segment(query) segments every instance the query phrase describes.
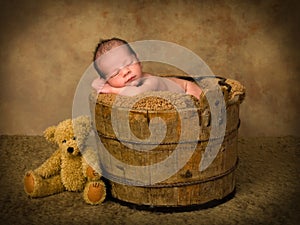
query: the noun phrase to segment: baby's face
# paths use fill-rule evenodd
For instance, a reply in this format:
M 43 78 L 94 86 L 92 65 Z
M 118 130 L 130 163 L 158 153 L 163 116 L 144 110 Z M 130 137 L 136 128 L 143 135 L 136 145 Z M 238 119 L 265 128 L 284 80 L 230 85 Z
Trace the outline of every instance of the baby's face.
M 113 49 L 101 56 L 97 62 L 97 64 L 102 72 L 106 75 L 106 79 L 109 85 L 117 88 L 132 85 L 137 85 L 137 80 L 142 77 L 142 70 L 141 65 L 136 56 L 129 51 L 127 46 L 123 45 Z

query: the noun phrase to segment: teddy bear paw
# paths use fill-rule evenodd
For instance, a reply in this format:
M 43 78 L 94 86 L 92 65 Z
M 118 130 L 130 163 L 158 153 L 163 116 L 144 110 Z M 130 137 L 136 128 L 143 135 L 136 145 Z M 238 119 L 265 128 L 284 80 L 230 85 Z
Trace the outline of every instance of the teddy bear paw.
M 31 194 L 34 190 L 35 182 L 34 177 L 32 173 L 33 172 L 27 172 L 24 178 L 24 186 L 26 193 Z
M 106 189 L 105 185 L 103 181 L 94 181 L 88 183 L 85 189 L 84 197 L 87 203 L 95 205 L 103 202 L 106 196 Z

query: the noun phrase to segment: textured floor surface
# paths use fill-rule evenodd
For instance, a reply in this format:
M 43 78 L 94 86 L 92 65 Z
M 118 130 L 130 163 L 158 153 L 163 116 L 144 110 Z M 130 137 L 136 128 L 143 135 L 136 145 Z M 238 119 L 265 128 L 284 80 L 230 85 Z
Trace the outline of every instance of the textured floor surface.
M 0 218 L 1 224 L 78 224 L 159 224 L 164 225 L 173 224 L 216 224 L 220 225 L 235 224 L 276 224 L 280 225 L 284 224 L 293 225 L 299 224 L 300 218 L 300 165 L 300 138 L 291 137 L 265 138 L 239 138 L 239 155 L 240 161 L 236 175 L 237 183 L 235 196 L 224 203 L 211 208 L 199 209 L 183 212 L 164 212 L 150 211 L 133 208 L 110 199 L 106 200 L 102 205 L 96 206 L 87 205 L 83 200 L 81 194 L 66 192 L 48 197 L 36 199 L 31 199 L 26 196 L 23 190 L 23 176 L 27 170 L 33 169 L 40 165 L 54 151 L 53 147 L 45 141 L 43 137 L 37 136 L 0 136 L 0 152 L 1 156 L 0 171 Z

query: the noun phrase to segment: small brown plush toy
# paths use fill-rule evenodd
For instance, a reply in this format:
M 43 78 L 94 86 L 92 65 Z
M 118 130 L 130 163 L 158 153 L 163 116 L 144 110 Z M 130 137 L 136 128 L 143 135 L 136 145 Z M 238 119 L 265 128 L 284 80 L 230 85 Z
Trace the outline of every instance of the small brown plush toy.
M 97 156 L 92 148 L 84 146 L 91 129 L 90 119 L 84 115 L 72 120 L 68 119 L 59 123 L 58 125 L 47 128 L 44 133 L 46 140 L 57 144 L 58 148 L 49 159 L 48 159 L 38 168 L 32 171 L 28 171 L 25 176 L 24 179 L 25 192 L 31 197 L 42 197 L 65 191 L 83 192 L 83 197 L 86 202 L 94 205 L 102 203 L 104 201 L 106 194 L 106 188 L 104 183 L 101 179 L 100 181 L 101 175 L 94 170 L 91 166 L 89 166 L 82 154 L 89 154 L 90 159 L 92 155 L 94 161 L 97 162 Z

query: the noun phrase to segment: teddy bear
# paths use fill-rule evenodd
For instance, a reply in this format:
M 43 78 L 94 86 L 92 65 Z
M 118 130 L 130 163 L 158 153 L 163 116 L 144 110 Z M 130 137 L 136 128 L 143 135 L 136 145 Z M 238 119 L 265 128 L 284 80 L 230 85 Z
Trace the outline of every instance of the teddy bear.
M 90 166 L 85 157 L 87 154 L 91 161 L 97 162 L 97 155 L 92 147 L 85 146 L 88 136 L 91 130 L 91 123 L 89 117 L 85 116 L 80 116 L 74 119 L 68 119 L 61 122 L 56 126 L 48 127 L 44 132 L 44 136 L 47 141 L 55 143 L 58 145 L 58 149 L 40 166 L 34 170 L 26 172 L 24 179 L 24 187 L 25 191 L 29 196 L 34 198 L 47 196 L 65 191 L 82 192 L 84 200 L 89 204 L 96 205 L 102 203 L 106 196 L 106 188 L 105 183 L 101 180 L 101 176 L 99 168 L 94 168 Z M 93 163 L 93 165 L 97 165 L 97 163 Z

